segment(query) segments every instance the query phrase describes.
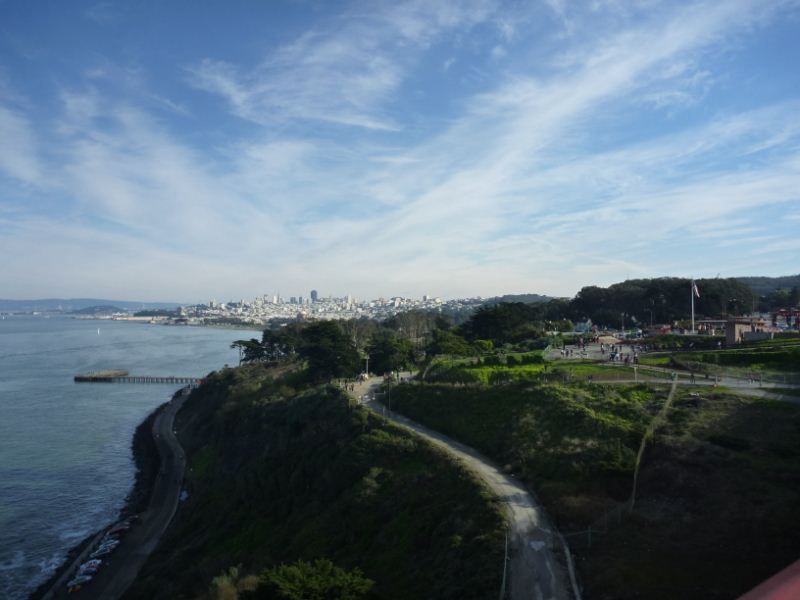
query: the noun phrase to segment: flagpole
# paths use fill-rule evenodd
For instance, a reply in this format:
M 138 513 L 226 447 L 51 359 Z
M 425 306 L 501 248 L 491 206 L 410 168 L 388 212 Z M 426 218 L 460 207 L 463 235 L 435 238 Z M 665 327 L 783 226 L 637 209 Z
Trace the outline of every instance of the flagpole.
M 695 332 L 695 311 L 694 307 L 695 285 L 694 280 L 692 278 L 690 287 L 691 307 L 691 311 L 692 331 L 693 335 Z

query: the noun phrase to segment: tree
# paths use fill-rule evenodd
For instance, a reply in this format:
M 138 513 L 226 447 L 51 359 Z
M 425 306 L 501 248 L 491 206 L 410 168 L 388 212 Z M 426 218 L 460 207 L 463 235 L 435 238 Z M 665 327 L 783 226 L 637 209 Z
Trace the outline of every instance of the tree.
M 536 337 L 540 334 L 542 309 L 538 306 L 520 303 L 500 303 L 490 307 L 484 306 L 478 309 L 462 327 L 463 335 L 469 340 L 483 339 L 492 340 L 495 345 L 501 345 L 508 342 L 513 342 L 529 338 Z
M 477 353 L 482 354 L 487 354 L 491 352 L 494 348 L 494 343 L 490 340 L 479 340 L 481 339 L 473 341 L 473 347 Z
M 400 336 L 395 331 L 383 329 L 375 333 L 367 347 L 372 369 L 375 373 L 384 373 L 402 369 L 406 365 L 413 363 L 413 345 L 410 340 Z
M 471 355 L 475 352 L 468 342 L 462 337 L 452 331 L 435 329 L 433 332 L 433 338 L 427 348 L 428 355 L 447 355 L 466 356 Z
M 379 326 L 375 320 L 366 317 L 362 317 L 358 319 L 351 319 L 340 321 L 340 325 L 346 335 L 352 339 L 354 345 L 358 350 L 362 349 Z
M 264 330 L 261 343 L 264 360 L 271 362 L 279 362 L 290 359 L 294 356 L 301 341 L 301 331 L 297 326 L 284 328 L 280 330 Z
M 395 315 L 384 322 L 385 327 L 396 331 L 411 341 L 414 346 L 418 348 L 422 346 L 432 330 L 434 329 L 436 321 L 439 316 L 438 313 L 430 311 L 412 310 Z
M 238 349 L 240 358 L 240 364 L 245 363 L 259 362 L 264 360 L 264 349 L 260 342 L 256 338 L 252 338 L 249 340 L 239 340 L 235 341 L 231 344 L 231 348 Z
M 349 572 L 337 566 L 327 559 L 318 559 L 311 563 L 300 560 L 290 565 L 281 565 L 265 571 L 261 577 L 263 584 L 252 597 L 268 600 L 360 600 L 366 597 L 374 585 L 373 581 L 365 577 L 358 567 Z
M 800 289 L 796 285 L 792 287 L 790 292 L 788 296 L 788 306 L 793 308 L 800 305 Z
M 300 333 L 301 341 L 298 351 L 299 356 L 306 360 L 309 377 L 313 382 L 324 382 L 336 377 L 353 377 L 359 372 L 360 358 L 352 341 L 334 321 L 320 321 L 304 328 Z

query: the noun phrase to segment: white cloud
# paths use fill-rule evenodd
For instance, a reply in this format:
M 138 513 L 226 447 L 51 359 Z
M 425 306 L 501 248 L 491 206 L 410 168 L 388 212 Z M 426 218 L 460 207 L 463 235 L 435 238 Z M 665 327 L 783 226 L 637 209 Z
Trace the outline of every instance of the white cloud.
M 794 247 L 777 231 L 773 245 L 764 246 L 758 214 L 797 206 L 800 177 L 798 103 L 776 103 L 763 109 L 718 114 L 698 124 L 645 137 L 620 135 L 631 125 L 627 112 L 647 104 L 673 108 L 700 101 L 717 80 L 707 67 L 708 55 L 724 50 L 770 11 L 756 2 L 661 4 L 649 19 L 631 21 L 626 5 L 598 6 L 600 27 L 581 37 L 592 20 L 572 5 L 555 3 L 571 29 L 570 49 L 556 61 L 513 63 L 528 47 L 518 23 L 491 4 L 410 3 L 349 12 L 272 51 L 255 69 L 207 59 L 191 68 L 192 85 L 221 96 L 235 115 L 270 127 L 257 127 L 205 149 L 170 119 L 182 105 L 149 90 L 144 76 L 134 84 L 116 79 L 126 99 L 102 91 L 106 73 L 92 73 L 91 86 L 64 93 L 59 125 L 45 140 L 56 149 L 42 159 L 29 117 L 18 111 L 0 112 L 0 124 L 24 143 L 0 144 L 0 168 L 29 183 L 49 169 L 68 205 L 67 214 L 25 219 L 7 211 L 0 214 L 19 227 L 0 234 L 5 249 L 42 261 L 46 250 L 36 246 L 50 228 L 55 284 L 65 286 L 83 266 L 134 265 L 112 284 L 151 287 L 153 272 L 162 274 L 155 296 L 188 299 L 224 294 L 236 296 L 314 286 L 334 293 L 471 295 L 521 291 L 572 294 L 579 285 L 695 269 L 733 255 L 733 251 L 758 245 L 767 257 Z M 396 97 L 425 53 L 434 48 L 433 68 L 460 66 L 472 55 L 455 53 L 443 40 L 480 26 L 494 32 L 470 50 L 485 60 L 501 36 L 510 74 L 498 84 L 495 73 L 470 83 L 483 91 L 458 101 L 459 113 L 447 113 L 434 127 L 412 129 L 393 108 Z M 22 266 L 4 265 L 2 275 L 34 283 L 36 271 L 26 278 Z M 327 124 L 352 126 L 342 138 L 319 130 Z M 167 116 L 153 106 L 164 97 Z M 120 295 L 148 298 L 129 289 Z
M 29 121 L 25 116 L 14 110 L 0 105 L 0 171 L 13 178 L 26 184 L 37 185 L 42 179 L 42 169 L 38 155 L 36 140 Z
M 199 88 L 223 97 L 237 116 L 263 124 L 295 120 L 311 120 L 376 130 L 394 130 L 399 125 L 380 107 L 390 100 L 421 52 L 439 36 L 456 29 L 467 29 L 489 17 L 496 8 L 493 2 L 432 3 L 416 1 L 397 4 L 389 4 L 360 11 L 351 10 L 324 29 L 307 32 L 292 42 L 276 49 L 256 68 L 246 70 L 221 61 L 207 59 L 189 69 L 191 83 Z

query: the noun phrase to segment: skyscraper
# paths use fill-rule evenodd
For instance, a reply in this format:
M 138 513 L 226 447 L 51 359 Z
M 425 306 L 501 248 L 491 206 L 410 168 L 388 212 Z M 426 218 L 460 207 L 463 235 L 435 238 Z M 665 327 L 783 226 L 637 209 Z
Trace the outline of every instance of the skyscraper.
M 316 303 L 318 299 L 318 294 L 317 290 L 311 290 L 310 295 L 310 296 L 312 303 Z

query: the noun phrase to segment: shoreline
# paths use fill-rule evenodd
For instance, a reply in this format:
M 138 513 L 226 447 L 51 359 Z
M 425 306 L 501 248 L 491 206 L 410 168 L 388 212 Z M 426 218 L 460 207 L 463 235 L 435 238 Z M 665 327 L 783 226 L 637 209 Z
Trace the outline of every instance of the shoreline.
M 154 409 L 136 428 L 132 438 L 131 445 L 135 469 L 134 482 L 114 522 L 146 510 L 159 470 L 160 457 L 151 432 L 154 421 L 169 403 L 165 402 Z M 107 525 L 90 533 L 82 540 L 71 548 L 59 566 L 52 575 L 28 595 L 29 600 L 40 600 L 44 598 L 84 549 L 109 527 Z M 180 395 L 182 387 L 173 394 L 172 399 Z

